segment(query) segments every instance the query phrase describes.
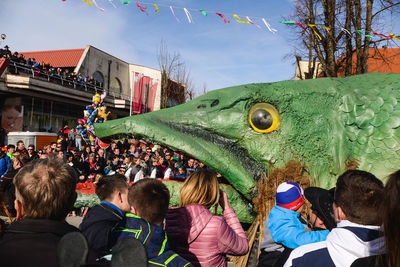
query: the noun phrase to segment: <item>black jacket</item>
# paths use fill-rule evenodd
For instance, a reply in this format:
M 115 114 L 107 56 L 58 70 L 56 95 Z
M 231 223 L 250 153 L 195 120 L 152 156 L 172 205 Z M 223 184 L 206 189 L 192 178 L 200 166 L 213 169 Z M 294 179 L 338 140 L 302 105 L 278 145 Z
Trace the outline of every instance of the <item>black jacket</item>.
M 89 248 L 90 248 L 101 256 L 107 253 L 106 248 L 110 231 L 115 225 L 123 219 L 123 216 L 117 211 L 105 204 L 101 204 L 95 206 L 87 213 L 79 227 L 83 234 L 86 238 L 88 242 Z
M 24 267 L 28 266 L 45 267 L 58 267 L 56 256 L 58 243 L 62 236 L 70 232 L 78 231 L 78 229 L 68 224 L 64 221 L 45 220 L 35 219 L 22 219 L 14 222 L 5 230 L 4 234 L 0 239 L 0 252 L 1 266 L 8 267 Z

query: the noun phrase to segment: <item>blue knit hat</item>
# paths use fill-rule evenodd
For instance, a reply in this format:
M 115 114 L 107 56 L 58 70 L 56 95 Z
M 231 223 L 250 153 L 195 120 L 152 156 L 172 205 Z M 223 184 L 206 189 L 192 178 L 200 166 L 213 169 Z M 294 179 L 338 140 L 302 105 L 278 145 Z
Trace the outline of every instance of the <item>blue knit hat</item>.
M 304 192 L 302 188 L 296 183 L 292 182 L 284 182 L 278 186 L 276 194 L 276 202 L 277 206 L 278 206 L 292 210 L 296 210 L 301 207 L 304 203 Z

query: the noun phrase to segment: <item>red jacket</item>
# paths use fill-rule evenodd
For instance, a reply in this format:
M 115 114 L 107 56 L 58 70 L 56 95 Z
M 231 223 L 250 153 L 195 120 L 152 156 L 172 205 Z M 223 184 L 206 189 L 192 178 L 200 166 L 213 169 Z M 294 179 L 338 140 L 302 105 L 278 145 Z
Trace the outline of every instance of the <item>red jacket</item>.
M 223 217 L 213 215 L 204 205 L 193 204 L 185 207 L 169 209 L 166 218 L 166 231 L 174 251 L 187 260 L 196 266 L 209 267 L 218 267 L 227 266 L 225 254 L 236 255 L 243 255 L 247 253 L 248 249 L 248 242 L 244 231 L 233 209 L 232 208 L 226 209 L 223 213 Z

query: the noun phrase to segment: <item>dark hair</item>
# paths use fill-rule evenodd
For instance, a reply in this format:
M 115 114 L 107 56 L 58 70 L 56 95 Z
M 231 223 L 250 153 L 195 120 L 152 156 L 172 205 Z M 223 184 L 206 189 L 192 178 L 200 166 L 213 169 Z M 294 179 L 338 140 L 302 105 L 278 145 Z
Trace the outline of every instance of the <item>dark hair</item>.
M 383 214 L 382 219 L 383 220 L 384 232 L 386 251 L 386 256 L 387 262 L 389 267 L 396 267 L 400 266 L 400 227 L 399 229 L 400 221 L 400 205 L 399 207 L 400 199 L 400 169 L 394 173 L 390 175 L 388 180 L 384 189 L 384 198 L 381 209 Z
M 11 148 L 15 149 L 15 145 L 11 144 L 10 144 L 8 145 L 7 146 L 7 150 Z
M 130 205 L 135 208 L 139 216 L 148 221 L 155 224 L 162 223 L 168 210 L 170 195 L 168 188 L 161 182 L 155 179 L 143 179 L 133 184 L 129 191 L 128 200 Z
M 111 198 L 114 193 L 120 191 L 120 192 L 128 189 L 128 184 L 127 184 L 125 176 L 124 176 L 120 174 L 113 174 L 115 175 L 105 176 L 103 177 L 97 182 L 95 190 L 96 194 L 99 198 L 101 201 L 108 200 Z
M 20 140 L 18 141 L 17 141 L 16 145 L 17 143 L 17 147 L 20 143 L 25 143 L 21 140 Z
M 29 147 L 27 148 L 32 147 L 34 151 L 35 149 L 35 145 L 31 144 L 28 146 Z
M 29 163 L 20 170 L 14 178 L 14 184 L 16 189 L 17 199 L 20 195 L 24 213 L 24 218 L 35 219 L 48 219 L 59 220 L 64 219 L 73 207 L 76 197 L 76 173 L 71 167 L 56 159 L 38 159 Z
M 334 196 L 336 205 L 342 208 L 342 209 L 349 221 L 360 224 L 367 225 L 381 225 L 381 217 L 379 211 L 383 198 L 383 183 L 372 174 L 366 171 L 354 170 L 349 170 L 342 174 L 337 180 L 335 194 Z

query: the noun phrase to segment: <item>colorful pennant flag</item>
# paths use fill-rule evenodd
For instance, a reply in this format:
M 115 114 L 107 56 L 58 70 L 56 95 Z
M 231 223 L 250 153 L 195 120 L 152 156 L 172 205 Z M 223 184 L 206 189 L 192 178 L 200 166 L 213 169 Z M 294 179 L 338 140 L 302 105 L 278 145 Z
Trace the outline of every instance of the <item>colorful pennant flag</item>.
M 365 34 L 363 31 L 359 30 L 357 30 L 357 33 L 371 39 L 375 38 L 371 35 Z
M 320 24 L 308 24 L 308 25 L 313 31 L 317 36 L 320 39 L 318 40 L 322 40 L 321 36 L 318 33 L 318 32 L 313 28 L 317 26 L 322 27 L 328 31 L 329 33 L 330 29 L 330 28 Z
M 396 39 L 400 41 L 400 37 L 397 36 L 392 33 L 390 33 L 389 36 L 391 36 L 391 37 Z
M 172 6 L 169 6 L 171 11 L 173 15 L 177 21 L 177 22 L 181 22 L 180 21 L 175 15 L 174 10 Z
M 374 31 L 373 32 L 374 35 L 378 35 L 383 37 L 387 39 L 392 39 L 393 37 L 392 36 L 388 36 L 383 34 L 378 33 Z
M 245 23 L 250 24 L 250 22 L 245 20 L 242 20 L 237 14 L 233 14 L 233 16 L 238 23 Z
M 275 34 L 276 31 L 277 33 L 277 30 L 271 27 L 269 23 L 263 18 L 262 19 L 262 20 L 267 28 L 268 28 L 268 30 L 274 34 Z
M 93 5 L 93 2 L 91 1 L 85 0 L 81 0 L 84 2 L 90 5 Z
M 246 17 L 246 18 L 250 23 L 254 25 L 258 28 L 261 29 L 261 26 L 254 22 L 247 16 Z
M 96 7 L 97 8 L 101 11 L 104 12 L 104 8 L 102 8 L 97 4 L 96 0 L 92 0 L 92 1 Z
M 205 16 L 209 15 L 208 14 L 207 12 L 202 9 L 198 10 Z
M 225 16 L 223 14 L 216 12 L 217 15 L 221 17 L 224 21 L 224 23 L 230 23 L 230 21 L 226 20 Z
M 157 4 L 154 3 L 153 6 L 155 7 L 155 11 L 157 14 L 161 14 L 159 13 L 159 9 L 157 5 Z
M 183 8 L 184 11 L 186 15 L 189 22 L 190 23 L 194 23 L 191 15 L 189 11 L 185 8 Z
M 138 3 L 140 2 L 136 2 L 137 6 L 140 10 L 140 11 L 145 12 L 146 12 L 147 7 L 143 7 Z

